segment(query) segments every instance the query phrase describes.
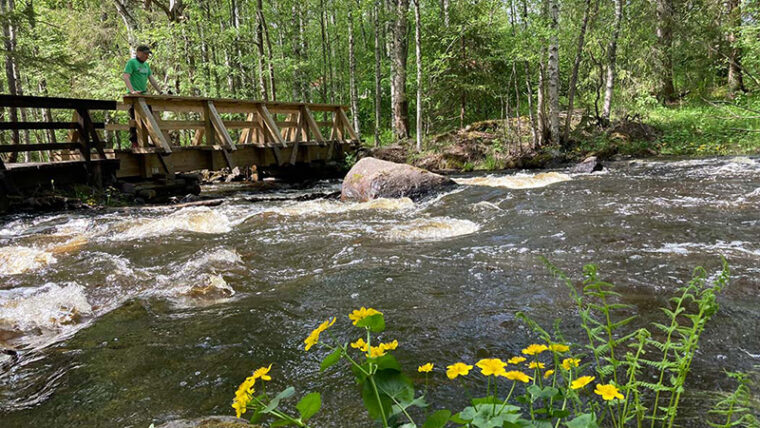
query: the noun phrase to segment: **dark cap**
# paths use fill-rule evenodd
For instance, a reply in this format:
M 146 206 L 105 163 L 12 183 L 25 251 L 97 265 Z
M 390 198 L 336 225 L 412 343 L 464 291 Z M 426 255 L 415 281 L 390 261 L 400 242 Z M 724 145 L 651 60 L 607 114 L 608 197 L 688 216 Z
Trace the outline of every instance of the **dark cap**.
M 147 45 L 141 45 L 137 47 L 136 51 L 140 52 L 151 53 L 151 48 Z

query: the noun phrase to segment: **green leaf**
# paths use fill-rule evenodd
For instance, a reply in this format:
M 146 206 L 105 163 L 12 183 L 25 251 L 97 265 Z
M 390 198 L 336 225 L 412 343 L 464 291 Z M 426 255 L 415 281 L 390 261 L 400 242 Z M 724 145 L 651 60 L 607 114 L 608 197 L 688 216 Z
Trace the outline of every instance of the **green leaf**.
M 286 399 L 294 395 L 295 391 L 295 387 L 288 387 L 271 400 L 269 404 L 265 408 L 260 411 L 263 413 L 269 413 L 273 410 L 276 409 L 282 399 Z
M 578 416 L 572 420 L 564 422 L 564 425 L 570 428 L 599 428 L 594 414 L 585 413 Z
M 364 405 L 372 419 L 379 420 L 381 419 L 381 406 L 387 416 L 390 412 L 392 402 L 388 396 L 383 394 L 379 394 L 380 398 L 379 404 L 371 384 L 369 381 L 365 381 L 362 385 L 362 389 L 361 394 Z
M 385 355 L 377 358 L 372 361 L 378 366 L 378 370 L 392 369 L 394 370 L 401 371 L 401 367 L 393 355 L 389 354 Z
M 297 410 L 299 411 L 300 417 L 302 421 L 306 421 L 319 411 L 321 407 L 322 402 L 320 393 L 316 392 L 311 392 L 313 393 L 308 394 L 301 399 L 296 406 Z
M 340 359 L 342 355 L 342 348 L 338 347 L 331 353 L 325 357 L 322 361 L 320 365 L 320 372 L 322 372 L 333 365 L 337 363 Z
M 443 409 L 435 412 L 428 416 L 422 427 L 423 428 L 441 428 L 445 426 L 447 422 L 451 419 L 451 411 Z
M 365 327 L 369 328 L 371 332 L 375 333 L 379 333 L 385 330 L 385 326 L 384 317 L 382 314 L 376 314 L 364 318 L 358 321 L 356 325 L 358 327 L 364 328 Z

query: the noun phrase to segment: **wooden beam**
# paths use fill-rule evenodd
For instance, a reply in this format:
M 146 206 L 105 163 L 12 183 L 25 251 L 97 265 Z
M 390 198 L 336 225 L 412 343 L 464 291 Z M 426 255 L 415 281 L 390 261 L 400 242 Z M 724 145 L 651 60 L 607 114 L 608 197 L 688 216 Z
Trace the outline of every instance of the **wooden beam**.
M 0 153 L 24 152 L 27 151 L 52 150 L 79 150 L 82 148 L 82 144 L 78 142 L 71 142 L 67 143 L 47 143 L 25 144 L 0 145 Z
M 64 98 L 56 97 L 18 96 L 8 95 L 0 95 L 0 107 L 33 108 L 68 109 L 105 110 L 116 110 L 117 106 L 116 101 L 87 99 Z
M 199 146 L 202 144 L 203 140 L 204 133 L 204 129 L 197 129 L 195 133 L 191 142 L 192 146 Z
M 343 109 L 336 109 L 336 113 L 340 118 L 344 126 L 352 140 L 357 140 L 358 142 L 359 138 L 355 130 L 354 130 Z
M 24 130 L 22 129 L 34 130 L 57 129 L 61 130 L 66 129 L 78 129 L 79 124 L 75 122 L 0 122 L 0 130 Z M 97 129 L 105 129 L 106 125 L 102 122 L 93 122 L 93 126 Z
M 311 133 L 315 140 L 322 142 L 324 139 L 314 118 L 311 110 L 308 105 L 302 105 L 302 114 L 304 117 Z
M 139 112 L 141 120 L 151 138 L 156 146 L 161 148 L 166 154 L 171 153 L 171 149 L 164 136 L 155 118 L 149 109 L 147 104 L 143 98 L 138 98 L 134 105 L 136 113 Z
M 209 118 L 218 137 L 220 142 L 225 148 L 232 151 L 236 150 L 235 145 L 230 136 L 220 116 L 216 109 L 213 101 L 207 101 L 208 108 Z
M 282 147 L 287 147 L 283 139 L 282 139 L 280 130 L 275 122 L 266 106 L 263 104 L 258 104 L 257 109 L 266 127 L 268 132 L 274 141 Z

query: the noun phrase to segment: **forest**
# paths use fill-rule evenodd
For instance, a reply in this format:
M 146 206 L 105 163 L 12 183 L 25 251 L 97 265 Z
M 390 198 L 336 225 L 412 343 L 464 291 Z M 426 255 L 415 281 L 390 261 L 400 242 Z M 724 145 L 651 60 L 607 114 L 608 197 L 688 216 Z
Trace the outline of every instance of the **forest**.
M 680 145 L 684 154 L 755 152 L 760 104 L 751 95 L 760 88 L 760 3 L 747 0 L 221 0 L 1 0 L 5 67 L 1 77 L 3 93 L 116 99 L 127 92 L 119 75 L 139 44 L 148 44 L 154 53 L 149 62 L 164 91 L 180 95 L 307 102 L 342 103 L 350 106 L 352 121 L 368 146 L 415 139 L 419 151 L 428 137 L 479 121 L 520 117 L 511 133 L 521 135 L 532 148 L 561 144 L 565 149 L 596 137 L 574 135 L 575 121 L 603 128 L 622 118 L 639 118 L 672 130 L 661 137 L 667 146 Z M 1 113 L 4 121 L 25 120 L 26 116 L 48 120 L 51 112 L 9 109 Z M 27 131 L 1 137 L 4 143 L 47 137 Z

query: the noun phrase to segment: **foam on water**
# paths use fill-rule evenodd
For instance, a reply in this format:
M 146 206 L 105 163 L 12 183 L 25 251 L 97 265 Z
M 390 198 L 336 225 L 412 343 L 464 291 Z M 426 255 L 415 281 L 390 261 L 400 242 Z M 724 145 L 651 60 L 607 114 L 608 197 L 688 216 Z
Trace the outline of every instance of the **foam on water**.
M 141 239 L 147 237 L 167 235 L 177 231 L 185 231 L 209 234 L 219 234 L 231 232 L 231 224 L 227 216 L 207 207 L 192 207 L 182 209 L 163 217 L 155 218 L 132 219 L 125 222 L 126 225 L 130 225 L 127 230 L 114 236 L 115 240 L 128 240 Z
M 82 317 L 92 315 L 93 310 L 85 295 L 85 290 L 80 284 L 68 283 L 62 286 L 52 283 L 48 283 L 42 286 L 32 288 L 26 287 L 0 291 L 0 327 L 6 330 L 27 332 L 31 330 L 39 329 L 49 331 L 59 331 L 69 325 L 77 324 Z
M 339 214 L 348 212 L 376 210 L 381 211 L 402 211 L 412 209 L 416 206 L 410 198 L 379 198 L 366 202 L 344 202 L 322 199 L 295 203 L 271 208 L 264 211 L 289 216 L 303 216 L 329 214 Z
M 385 237 L 391 240 L 440 240 L 470 234 L 478 231 L 480 227 L 477 223 L 467 220 L 456 219 L 447 217 L 433 217 L 431 218 L 418 218 L 406 223 L 399 224 L 392 226 L 389 230 L 382 232 Z
M 0 247 L 0 275 L 12 275 L 19 274 L 38 269 L 53 263 L 57 261 L 51 252 L 31 247 L 15 246 Z
M 732 241 L 730 242 L 718 241 L 714 244 L 696 243 L 666 243 L 659 248 L 651 249 L 645 249 L 644 251 L 656 253 L 665 253 L 685 255 L 702 252 L 715 253 L 722 255 L 732 254 L 756 257 L 760 257 L 760 248 L 752 248 L 752 244 L 742 241 Z
M 571 176 L 563 173 L 553 172 L 530 174 L 519 174 L 507 176 L 491 176 L 458 179 L 454 179 L 458 184 L 497 187 L 502 187 L 512 189 L 520 189 L 539 188 L 558 183 L 572 180 Z

